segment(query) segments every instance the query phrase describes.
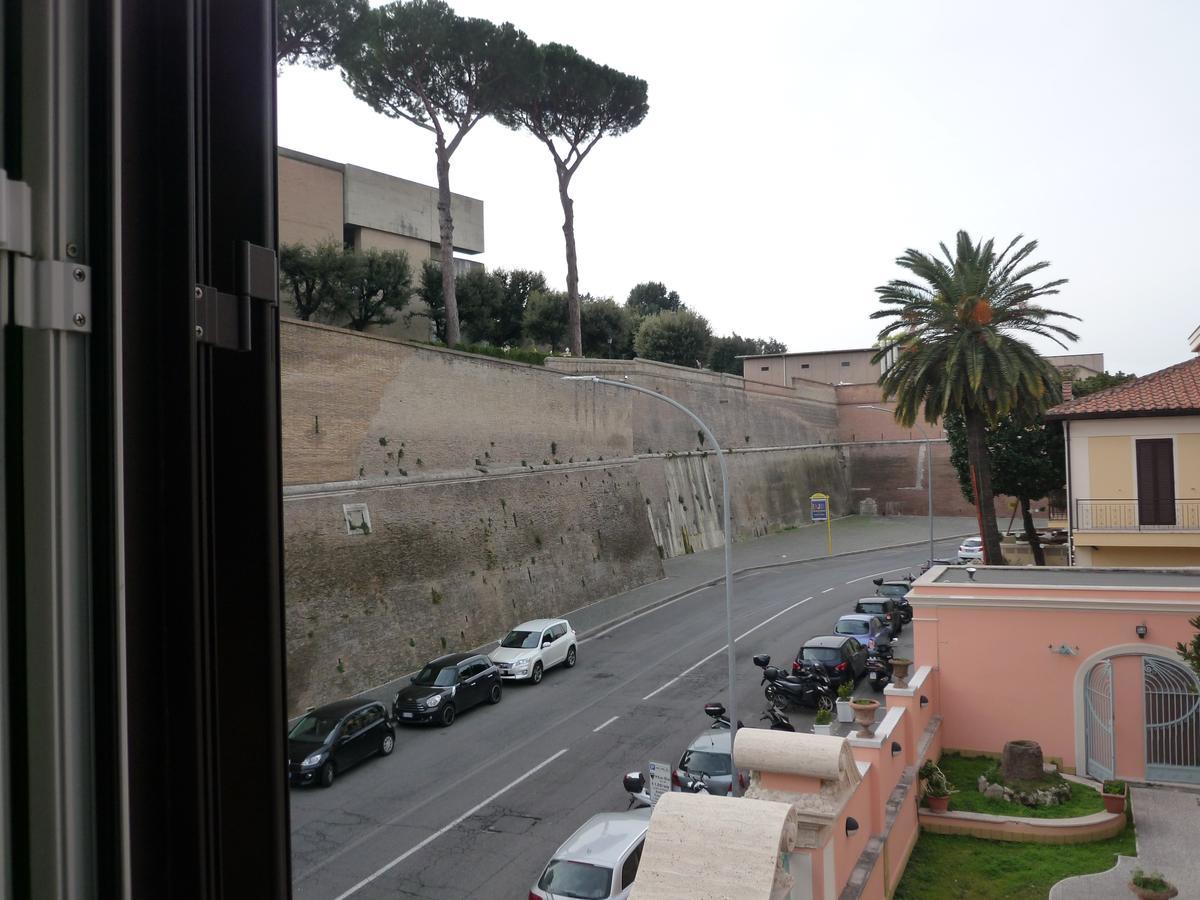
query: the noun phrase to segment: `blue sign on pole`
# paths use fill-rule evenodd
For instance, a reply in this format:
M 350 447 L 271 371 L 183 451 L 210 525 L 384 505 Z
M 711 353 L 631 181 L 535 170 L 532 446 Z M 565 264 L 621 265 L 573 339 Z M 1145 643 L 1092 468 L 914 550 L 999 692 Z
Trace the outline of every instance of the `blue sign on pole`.
M 828 498 L 824 496 L 814 496 L 810 498 L 811 507 L 810 509 L 811 521 L 815 522 L 828 521 Z

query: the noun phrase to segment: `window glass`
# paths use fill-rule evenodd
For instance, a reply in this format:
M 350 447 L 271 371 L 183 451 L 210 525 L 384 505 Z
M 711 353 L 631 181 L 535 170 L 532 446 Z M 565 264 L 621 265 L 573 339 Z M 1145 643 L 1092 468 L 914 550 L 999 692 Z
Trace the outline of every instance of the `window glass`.
M 846 650 L 850 654 L 858 653 L 862 648 L 861 644 L 855 638 L 850 638 L 845 645 Z
M 426 665 L 414 679 L 414 684 L 420 686 L 431 686 L 448 687 L 456 683 L 458 670 L 455 666 L 438 667 Z
M 841 634 L 855 635 L 856 634 L 866 634 L 868 631 L 868 623 L 861 620 L 855 620 L 843 619 L 838 622 L 835 627 L 835 632 Z
M 382 713 L 379 707 L 368 707 L 363 716 L 363 727 L 370 727 L 379 721 L 382 717 Z
M 680 769 L 693 776 L 703 775 L 716 776 L 730 775 L 732 771 L 731 758 L 728 753 L 724 754 L 710 751 L 688 750 L 684 754 L 680 762 Z
M 352 737 L 361 731 L 362 727 L 362 719 L 360 715 L 355 715 L 348 718 L 345 723 L 343 730 L 343 737 Z
M 527 631 L 519 631 L 513 630 L 501 641 L 501 647 L 511 649 L 533 649 L 539 647 L 540 633 Z
M 840 652 L 837 648 L 815 647 L 805 647 L 802 652 L 802 658 L 807 661 L 821 663 L 835 663 L 840 661 Z
M 538 887 L 542 890 L 553 894 L 558 897 L 571 898 L 578 900 L 603 900 L 610 896 L 613 871 L 607 867 L 566 860 L 552 860 L 539 880 Z
M 554 636 L 556 640 L 565 636 L 567 630 L 565 625 L 560 624 L 555 626 L 553 630 Z
M 644 841 L 633 850 L 623 864 L 621 874 L 621 888 L 626 889 L 634 882 L 638 868 L 644 844 Z
M 314 714 L 308 714 L 301 719 L 288 734 L 289 739 L 319 743 L 323 743 L 337 725 L 337 719 L 331 717 Z

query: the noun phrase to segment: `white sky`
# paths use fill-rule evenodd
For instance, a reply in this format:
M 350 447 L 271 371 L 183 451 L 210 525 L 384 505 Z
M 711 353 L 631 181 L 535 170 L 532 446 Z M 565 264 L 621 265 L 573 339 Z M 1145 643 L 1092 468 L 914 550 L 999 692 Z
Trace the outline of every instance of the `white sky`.
M 1108 369 L 1146 373 L 1189 357 L 1186 337 L 1200 322 L 1200 5 L 1190 0 L 993 2 L 914 0 L 713 3 L 638 0 L 450 0 L 458 13 L 511 21 L 539 42 L 558 41 L 649 82 L 650 114 L 640 127 L 624 137 L 602 140 L 573 180 L 582 291 L 622 300 L 637 281 L 662 280 L 722 333 L 779 337 L 794 351 L 867 346 L 877 332 L 875 286 L 902 273 L 892 262 L 908 246 L 931 251 L 961 228 L 1003 243 L 1018 233 L 1038 239 L 1051 276 L 1071 278 L 1054 305 L 1083 318 L 1074 352 L 1104 352 Z M 485 201 L 486 265 L 540 269 L 559 288 L 566 282 L 560 208 L 550 155 L 538 141 L 487 121 L 468 136 L 452 160 L 451 188 Z M 344 86 L 339 74 L 292 67 L 279 82 L 279 141 L 283 146 L 433 184 L 435 179 L 432 137 L 413 124 L 376 115 Z

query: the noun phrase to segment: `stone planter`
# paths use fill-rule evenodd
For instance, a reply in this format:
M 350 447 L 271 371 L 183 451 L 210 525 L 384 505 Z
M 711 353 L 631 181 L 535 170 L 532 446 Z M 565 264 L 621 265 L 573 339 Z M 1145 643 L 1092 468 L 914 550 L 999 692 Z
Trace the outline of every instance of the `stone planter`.
M 878 701 L 870 699 L 853 701 L 850 705 L 853 712 L 854 719 L 858 725 L 861 732 L 868 735 L 873 733 L 876 712 L 880 705 Z
M 935 796 L 926 794 L 926 800 L 930 811 L 937 813 L 944 813 L 948 811 L 949 796 Z
M 828 724 L 813 724 L 813 733 L 820 735 L 832 735 L 833 723 Z
M 847 724 L 855 722 L 855 718 L 850 701 L 839 699 L 836 702 L 836 718 L 838 722 Z
M 893 658 L 892 662 L 893 672 L 893 682 L 897 688 L 906 688 L 912 662 L 912 660 L 904 658 Z
M 1167 890 L 1159 891 L 1142 888 L 1130 883 L 1128 886 L 1131 892 L 1144 900 L 1170 900 L 1178 895 L 1178 889 L 1173 886 L 1169 886 Z

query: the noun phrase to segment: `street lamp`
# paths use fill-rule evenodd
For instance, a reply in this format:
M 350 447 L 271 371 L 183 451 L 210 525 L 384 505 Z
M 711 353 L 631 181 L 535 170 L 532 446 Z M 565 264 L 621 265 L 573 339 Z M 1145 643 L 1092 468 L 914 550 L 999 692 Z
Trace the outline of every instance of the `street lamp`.
M 716 452 L 722 483 L 722 494 L 724 546 L 727 642 L 729 694 L 728 712 L 731 736 L 731 759 L 737 728 L 735 681 L 735 649 L 732 620 L 733 589 L 732 556 L 732 540 L 729 488 L 729 479 L 723 451 L 715 436 L 703 420 L 688 408 L 662 393 L 624 381 L 619 381 L 592 375 L 576 375 L 572 376 L 562 376 L 562 380 L 585 381 L 627 389 L 649 395 L 667 403 L 689 416 L 699 427 Z M 739 790 L 738 780 L 734 777 L 732 789 L 735 797 Z
M 932 471 L 931 452 L 931 441 L 925 429 L 918 423 L 913 422 L 921 432 L 925 442 L 927 476 L 926 474 L 927 488 L 927 513 L 929 525 L 929 565 L 933 566 L 934 554 L 934 530 L 933 507 Z M 858 409 L 870 409 L 894 415 L 894 411 L 881 407 L 870 405 L 859 405 Z

